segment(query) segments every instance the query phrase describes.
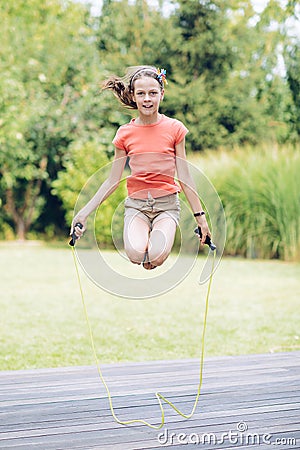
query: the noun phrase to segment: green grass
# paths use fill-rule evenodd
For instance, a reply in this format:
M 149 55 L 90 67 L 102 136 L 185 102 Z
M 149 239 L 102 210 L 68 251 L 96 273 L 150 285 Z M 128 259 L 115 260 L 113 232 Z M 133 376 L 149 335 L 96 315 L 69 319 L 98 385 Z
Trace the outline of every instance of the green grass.
M 19 245 L 15 243 L 0 245 L 1 296 L 0 370 L 94 364 L 72 257 L 71 249 L 56 249 L 43 246 Z M 222 259 L 214 277 L 210 300 L 205 355 L 230 355 L 299 349 L 299 316 L 300 264 L 275 261 L 232 259 Z M 100 362 L 134 361 L 199 357 L 206 287 L 196 283 L 204 260 L 200 258 L 190 274 L 178 287 L 158 298 L 143 300 L 126 300 L 114 297 L 98 288 L 81 272 L 83 286 Z M 123 260 L 117 254 L 107 252 L 112 264 L 124 266 L 124 270 L 137 270 L 148 276 L 146 271 Z

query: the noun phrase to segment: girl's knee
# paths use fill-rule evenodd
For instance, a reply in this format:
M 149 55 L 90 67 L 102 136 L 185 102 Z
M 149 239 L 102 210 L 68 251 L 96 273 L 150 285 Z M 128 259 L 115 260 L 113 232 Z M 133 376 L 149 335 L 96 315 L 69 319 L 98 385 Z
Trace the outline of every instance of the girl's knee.
M 171 251 L 174 239 L 174 236 L 165 232 L 157 229 L 152 232 L 149 244 L 148 252 L 149 254 L 149 260 L 153 265 L 158 266 L 162 265 L 169 255 Z
M 159 257 L 161 258 L 151 259 L 149 258 L 150 263 L 154 266 L 156 267 L 160 266 L 164 263 L 167 258 L 166 256 L 165 258 Z
M 136 264 L 140 264 L 144 261 L 145 253 L 146 249 L 139 249 L 131 247 L 125 247 L 125 251 L 128 257 L 131 262 Z
M 166 250 L 168 249 L 153 249 L 152 247 L 152 249 L 148 251 L 149 257 L 149 261 L 155 266 L 159 266 L 163 264 L 168 257 L 170 253 L 171 252 Z

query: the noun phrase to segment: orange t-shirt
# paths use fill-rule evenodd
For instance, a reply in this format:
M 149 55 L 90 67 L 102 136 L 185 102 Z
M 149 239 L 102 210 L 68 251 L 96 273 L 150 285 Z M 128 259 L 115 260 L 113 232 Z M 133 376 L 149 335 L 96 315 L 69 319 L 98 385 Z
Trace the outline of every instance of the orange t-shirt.
M 162 115 L 159 121 L 153 124 L 146 125 L 136 124 L 134 119 L 119 128 L 112 143 L 118 148 L 126 151 L 129 158 L 129 165 L 131 170 L 131 174 L 127 179 L 127 184 L 128 196 L 132 198 L 143 199 L 147 198 L 149 193 L 154 198 L 160 197 L 174 193 L 179 192 L 180 188 L 174 179 L 176 166 L 175 153 L 175 145 L 181 142 L 189 130 L 178 120 Z

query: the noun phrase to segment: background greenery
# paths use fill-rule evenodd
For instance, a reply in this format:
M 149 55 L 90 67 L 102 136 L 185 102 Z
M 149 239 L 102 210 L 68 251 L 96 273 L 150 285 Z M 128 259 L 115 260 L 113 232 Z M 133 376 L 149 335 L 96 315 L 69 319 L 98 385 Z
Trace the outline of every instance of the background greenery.
M 299 186 L 296 175 L 299 164 L 300 108 L 300 34 L 293 33 L 299 20 L 299 6 L 297 1 L 290 0 L 283 5 L 279 0 L 271 0 L 259 15 L 254 9 L 250 0 L 160 1 L 155 8 L 145 0 L 104 0 L 100 17 L 92 16 L 87 6 L 70 1 L 50 0 L 46 2 L 17 0 L 13 2 L 0 1 L 1 42 L 0 55 L 0 237 L 4 239 L 25 238 L 51 239 L 66 235 L 78 194 L 86 180 L 111 160 L 113 150 L 111 142 L 117 128 L 131 117 L 110 94 L 101 92 L 101 82 L 111 73 L 122 75 L 127 65 L 152 64 L 167 69 L 169 83 L 161 112 L 183 121 L 188 127 L 187 150 L 194 163 L 202 167 L 210 154 L 209 164 L 216 170 L 209 173 L 222 198 L 228 223 L 228 242 L 225 250 L 229 254 L 299 260 Z M 123 185 L 115 196 L 108 200 L 98 219 L 101 230 L 100 244 L 110 246 L 110 223 L 112 215 L 124 194 Z M 167 2 L 173 5 L 168 14 L 163 14 Z M 199 160 L 195 155 L 206 153 Z M 291 18 L 296 26 L 291 28 Z
M 250 258 L 278 258 L 286 261 L 291 260 L 300 261 L 300 179 L 298 175 L 300 168 L 300 147 L 292 147 L 260 146 L 255 148 L 250 147 L 238 148 L 229 151 L 207 152 L 201 157 L 190 157 L 191 162 L 202 169 L 211 179 L 222 201 L 226 215 L 226 255 L 240 255 Z
M 184 122 L 190 131 L 187 137 L 188 158 L 196 168 L 203 170 L 215 186 L 224 205 L 227 223 L 226 255 L 214 277 L 210 304 L 205 355 L 227 355 L 299 349 L 300 169 L 300 63 L 299 4 L 298 0 L 270 0 L 261 12 L 257 14 L 250 0 L 159 0 L 155 8 L 146 0 L 104 0 L 101 15 L 92 16 L 88 7 L 78 2 L 65 0 L 0 0 L 1 45 L 0 50 L 0 239 L 4 241 L 0 245 L 1 294 L 0 301 L 0 370 L 93 363 L 91 350 L 70 249 L 66 249 L 69 226 L 80 193 L 80 201 L 84 201 L 86 182 L 93 193 L 106 176 L 113 153 L 112 140 L 117 128 L 131 119 L 131 113 L 121 107 L 109 92 L 101 92 L 101 83 L 111 72 L 121 76 L 129 65 L 150 64 L 167 69 L 168 83 L 161 111 Z M 175 289 L 159 298 L 143 301 L 116 299 L 96 287 L 83 275 L 82 281 L 100 362 L 199 357 L 206 286 L 194 287 L 204 259 L 200 258 L 188 277 Z M 111 223 L 113 218 L 114 236 L 121 236 L 122 222 L 121 206 L 126 189 L 123 182 L 116 192 L 102 205 L 96 218 L 97 238 L 102 248 L 112 248 Z M 129 273 L 132 267 L 115 252 L 106 251 L 106 256 L 113 266 Z M 205 193 L 201 183 L 197 189 L 205 202 Z M 165 263 L 171 265 L 175 254 Z M 235 256 L 258 259 L 249 261 Z M 16 239 L 29 241 L 22 245 Z M 173 6 L 165 13 L 167 4 Z
M 0 370 L 8 370 L 90 364 L 94 364 L 80 296 L 71 250 L 47 247 L 30 244 L 21 246 L 12 243 L 1 245 L 0 269 L 1 273 L 0 322 Z M 299 294 L 300 264 L 277 261 L 246 260 L 237 258 L 223 258 L 214 276 L 210 299 L 205 350 L 205 356 L 273 352 L 299 350 Z M 204 259 L 199 258 L 194 268 L 185 280 L 173 290 L 157 298 L 145 300 L 131 300 L 116 298 L 98 288 L 80 271 L 89 315 L 94 334 L 97 352 L 100 362 L 133 361 L 190 358 L 198 358 L 200 354 L 206 286 L 197 284 Z M 124 274 L 129 273 L 133 266 L 116 253 L 106 251 L 105 256 L 112 265 Z M 146 273 L 141 267 L 134 267 L 135 272 Z M 172 265 L 173 255 L 167 263 Z

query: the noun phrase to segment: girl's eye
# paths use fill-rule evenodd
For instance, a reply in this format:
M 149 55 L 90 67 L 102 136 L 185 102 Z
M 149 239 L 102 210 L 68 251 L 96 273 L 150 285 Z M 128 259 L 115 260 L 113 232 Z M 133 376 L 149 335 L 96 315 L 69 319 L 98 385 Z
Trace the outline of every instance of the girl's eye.
M 154 97 L 159 94 L 158 92 L 154 91 L 150 91 L 149 94 L 150 97 Z M 137 92 L 136 95 L 140 97 L 144 97 L 146 95 L 145 92 L 144 92 L 140 91 L 142 92 Z

